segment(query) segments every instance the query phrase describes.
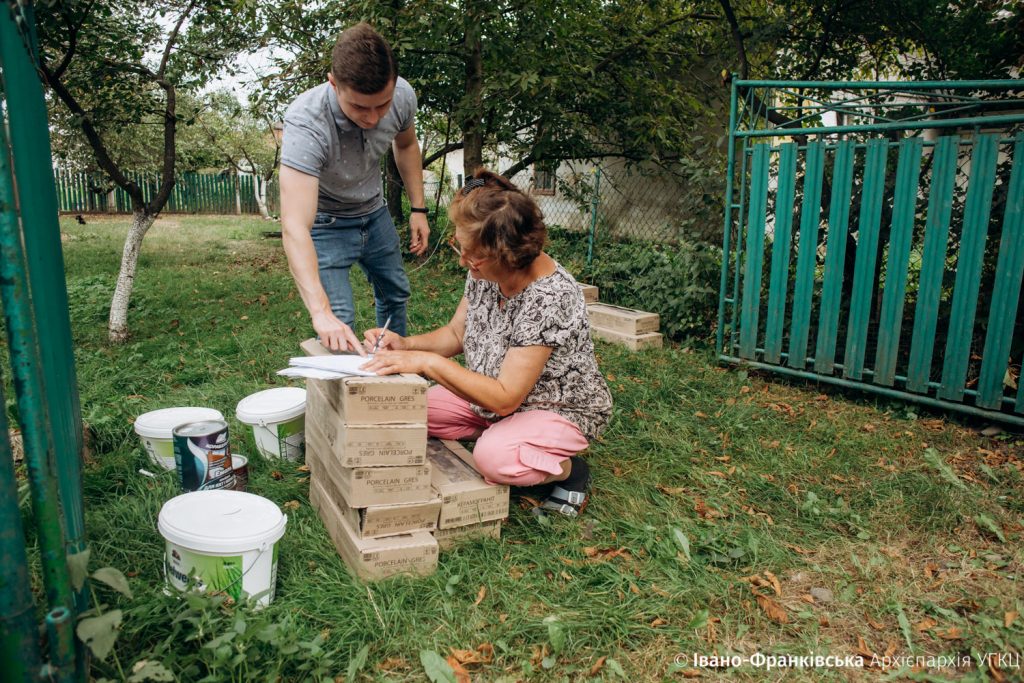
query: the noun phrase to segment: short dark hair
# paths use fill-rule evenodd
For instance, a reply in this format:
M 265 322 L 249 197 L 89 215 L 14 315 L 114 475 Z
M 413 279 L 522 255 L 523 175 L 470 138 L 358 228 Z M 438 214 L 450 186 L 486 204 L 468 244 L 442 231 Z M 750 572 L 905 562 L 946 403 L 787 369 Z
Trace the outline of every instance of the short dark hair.
M 543 250 L 547 232 L 542 213 L 536 202 L 503 176 L 485 169 L 479 169 L 473 175 L 473 179 L 484 182 L 464 191 L 458 191 L 448 210 L 450 220 L 468 232 L 473 244 L 467 246 L 479 251 L 481 255 L 494 258 L 505 269 L 522 270 L 530 266 Z
M 397 64 L 390 45 L 369 23 L 361 22 L 343 31 L 338 38 L 332 52 L 332 64 L 331 71 L 338 85 L 344 85 L 362 94 L 372 95 L 381 91 L 397 78 Z

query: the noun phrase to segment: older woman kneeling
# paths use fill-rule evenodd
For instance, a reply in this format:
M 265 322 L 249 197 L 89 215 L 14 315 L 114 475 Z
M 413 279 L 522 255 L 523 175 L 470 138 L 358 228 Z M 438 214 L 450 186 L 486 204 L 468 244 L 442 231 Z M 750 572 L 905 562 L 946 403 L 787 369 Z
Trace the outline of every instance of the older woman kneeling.
M 429 333 L 406 338 L 385 331 L 378 354 L 364 367 L 382 374 L 405 372 L 422 374 L 438 383 L 428 391 L 428 431 L 431 436 L 447 439 L 478 439 L 473 452 L 477 470 L 490 482 L 519 486 L 552 485 L 541 507 L 575 517 L 587 503 L 590 478 L 588 465 L 578 454 L 605 428 L 611 413 L 612 399 L 596 362 L 584 300 L 578 284 L 566 270 L 543 251 L 547 231 L 538 205 L 504 177 L 482 170 L 458 192 L 448 211 L 456 230 L 452 244 L 468 273 L 463 297 L 449 323 Z M 364 333 L 368 344 L 376 343 L 380 328 Z M 463 352 L 466 368 L 449 359 Z

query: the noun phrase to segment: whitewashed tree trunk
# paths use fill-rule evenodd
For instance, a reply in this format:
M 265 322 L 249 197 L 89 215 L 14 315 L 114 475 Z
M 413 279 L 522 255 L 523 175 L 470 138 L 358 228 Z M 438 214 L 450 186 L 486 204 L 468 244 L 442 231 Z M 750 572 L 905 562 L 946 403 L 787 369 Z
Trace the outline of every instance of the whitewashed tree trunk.
M 112 189 L 108 194 L 107 205 L 107 213 L 117 213 L 116 193 L 116 189 Z
M 233 176 L 234 182 L 233 184 L 235 196 L 235 211 L 236 215 L 241 215 L 242 211 L 241 203 L 240 184 L 240 178 L 236 172 Z
M 265 219 L 269 219 L 270 217 L 266 204 L 266 188 L 269 183 L 258 174 L 254 174 L 254 183 L 253 183 L 255 199 L 261 215 Z
M 124 244 L 120 270 L 111 304 L 108 326 L 109 341 L 116 344 L 125 342 L 128 337 L 127 315 L 139 254 L 144 237 L 157 217 L 138 210 L 133 213 L 133 219 Z

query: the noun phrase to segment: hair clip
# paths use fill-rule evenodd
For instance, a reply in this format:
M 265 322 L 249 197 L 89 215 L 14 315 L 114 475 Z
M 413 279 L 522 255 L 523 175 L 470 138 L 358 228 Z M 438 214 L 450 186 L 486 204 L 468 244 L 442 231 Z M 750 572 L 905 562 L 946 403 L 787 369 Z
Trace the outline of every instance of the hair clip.
M 471 191 L 479 187 L 483 187 L 487 182 L 483 179 L 470 177 L 466 180 L 465 184 L 461 190 L 461 194 L 464 196 L 468 195 Z

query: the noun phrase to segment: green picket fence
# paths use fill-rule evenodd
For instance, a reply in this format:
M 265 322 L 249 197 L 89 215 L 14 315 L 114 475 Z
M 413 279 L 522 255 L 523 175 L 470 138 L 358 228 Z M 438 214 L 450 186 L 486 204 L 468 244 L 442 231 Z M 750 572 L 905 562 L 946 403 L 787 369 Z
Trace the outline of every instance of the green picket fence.
M 1024 383 L 1019 376 L 1024 353 L 1024 318 L 1020 290 L 1024 275 L 1024 112 L 1024 81 L 917 83 L 819 83 L 739 81 L 733 85 L 724 248 L 717 345 L 721 360 L 1024 425 Z M 776 127 L 783 115 L 793 123 Z
M 254 194 L 254 177 L 246 175 L 216 174 L 185 172 L 176 175 L 176 184 L 162 213 L 225 214 L 258 214 L 259 210 Z M 105 175 L 58 170 L 54 172 L 56 182 L 59 211 L 67 213 L 131 213 L 131 200 L 126 192 L 112 183 Z M 127 177 L 141 187 L 144 198 L 148 201 L 159 191 L 161 175 L 154 173 L 128 172 Z M 273 214 L 279 203 L 277 197 L 278 187 L 275 179 L 267 190 L 268 208 Z

